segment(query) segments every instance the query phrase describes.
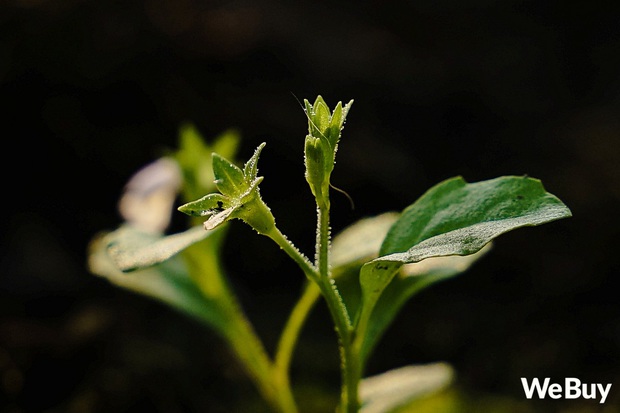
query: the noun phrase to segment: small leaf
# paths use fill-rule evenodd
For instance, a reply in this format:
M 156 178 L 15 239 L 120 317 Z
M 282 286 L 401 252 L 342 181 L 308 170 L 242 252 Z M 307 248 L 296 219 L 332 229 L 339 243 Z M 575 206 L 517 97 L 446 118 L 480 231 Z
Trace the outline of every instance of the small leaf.
M 318 134 L 313 134 L 315 137 L 324 136 L 325 132 L 330 124 L 330 112 L 326 104 L 322 100 L 317 102 L 313 108 L 315 113 L 314 119 L 314 123 L 318 130 Z
M 342 123 L 343 119 L 342 114 L 342 102 L 338 102 L 338 103 L 334 110 L 330 120 L 329 127 L 325 130 L 325 135 L 329 141 L 331 148 L 336 148 L 341 135 Z
M 328 106 L 325 101 L 322 97 L 321 95 L 318 95 L 314 102 L 312 106 L 315 108 L 320 104 L 322 104 L 326 107 Z
M 213 153 L 213 170 L 216 181 L 215 182 L 218 189 L 222 194 L 230 197 L 235 198 L 240 196 L 247 191 L 248 185 L 245 180 L 244 174 L 242 170 L 231 162 L 216 153 Z
M 353 103 L 352 99 L 343 109 L 342 102 L 339 102 L 333 112 L 327 134 L 333 148 L 336 148 L 342 132 L 347 115 Z
M 204 222 L 204 228 L 207 230 L 212 230 L 224 223 L 241 204 L 239 199 L 233 200 L 225 196 L 218 193 L 211 193 L 195 201 L 190 202 L 179 207 L 178 210 L 191 216 L 208 217 L 207 221 Z
M 211 193 L 197 200 L 189 202 L 177 208 L 179 211 L 191 216 L 198 216 L 202 217 L 206 216 L 210 216 L 222 211 L 231 206 L 230 198 L 218 193 Z
M 244 166 L 244 174 L 246 182 L 250 183 L 254 181 L 257 177 L 258 171 L 258 166 L 257 166 L 261 151 L 265 147 L 266 143 L 263 142 L 258 146 L 253 155 Z
M 342 102 L 338 102 L 335 108 L 334 109 L 331 117 L 329 126 L 334 128 L 338 130 L 339 131 L 342 126 L 343 118 L 343 109 Z
M 355 100 L 350 100 L 344 107 L 343 109 L 341 125 L 341 130 L 344 126 L 344 122 L 345 124 L 346 120 L 348 113 L 350 110 L 354 101 Z

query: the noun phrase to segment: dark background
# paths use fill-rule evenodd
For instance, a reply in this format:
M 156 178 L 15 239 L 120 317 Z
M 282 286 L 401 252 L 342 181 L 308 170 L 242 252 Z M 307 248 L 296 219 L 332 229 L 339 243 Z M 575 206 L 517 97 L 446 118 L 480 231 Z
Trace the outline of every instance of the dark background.
M 355 202 L 353 211 L 345 197 L 333 194 L 334 232 L 364 216 L 404 208 L 435 183 L 458 174 L 472 182 L 512 173 L 537 177 L 572 209 L 574 217 L 537 228 L 522 229 L 499 238 L 492 253 L 465 275 L 427 290 L 406 305 L 369 364 L 369 375 L 407 364 L 446 360 L 458 371 L 457 387 L 471 398 L 491 396 L 524 402 L 520 377 L 579 377 L 583 382 L 613 383 L 608 407 L 620 405 L 620 308 L 617 297 L 620 178 L 620 9 L 611 2 L 450 0 L 438 1 L 250 1 L 146 0 L 140 1 L 12 0 L 0 4 L 0 98 L 3 188 L 0 269 L 0 388 L 2 412 L 135 412 L 262 411 L 261 402 L 216 335 L 159 304 L 116 288 L 86 272 L 86 244 L 100 230 L 113 229 L 121 222 L 115 206 L 123 185 L 133 172 L 177 144 L 177 129 L 183 121 L 193 121 L 208 140 L 232 126 L 243 135 L 239 159 L 247 159 L 259 143 L 267 141 L 260 163 L 263 196 L 276 215 L 280 227 L 307 255 L 312 255 L 315 210 L 303 177 L 302 152 L 307 122 L 297 100 L 322 95 L 330 105 L 355 98 L 341 143 L 332 183 L 348 192 Z M 248 312 L 270 349 L 301 286 L 302 276 L 278 249 L 242 225 L 233 225 L 226 249 L 227 268 Z M 294 359 L 293 377 L 300 397 L 330 406 L 339 384 L 336 341 L 324 308 L 318 305 Z M 521 403 L 537 411 L 602 411 L 596 402 Z

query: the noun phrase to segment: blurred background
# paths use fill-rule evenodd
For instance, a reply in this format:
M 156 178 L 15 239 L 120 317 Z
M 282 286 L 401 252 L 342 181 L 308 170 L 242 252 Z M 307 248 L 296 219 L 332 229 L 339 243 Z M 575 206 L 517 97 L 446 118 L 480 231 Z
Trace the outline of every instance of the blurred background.
M 242 135 L 239 159 L 247 159 L 260 142 L 267 142 L 260 164 L 262 196 L 273 210 L 280 227 L 309 257 L 313 255 L 315 210 L 303 176 L 303 140 L 308 126 L 298 101 L 321 94 L 330 105 L 355 98 L 341 142 L 333 183 L 354 198 L 354 210 L 344 196 L 333 194 L 333 232 L 363 217 L 406 207 L 432 185 L 457 174 L 472 182 L 507 174 L 536 176 L 572 209 L 574 218 L 510 233 L 498 239 L 492 252 L 464 275 L 426 290 L 406 305 L 370 360 L 368 375 L 409 364 L 447 360 L 456 369 L 455 393 L 476 411 L 553 412 L 610 412 L 620 408 L 620 309 L 617 283 L 620 189 L 620 6 L 612 2 L 452 0 L 432 1 L 255 1 L 143 0 L 129 2 L 68 0 L 10 0 L 0 3 L 0 114 L 4 156 L 0 267 L 0 412 L 262 412 L 266 409 L 220 339 L 191 320 L 148 299 L 123 291 L 86 271 L 86 248 L 93 235 L 118 226 L 117 200 L 130 174 L 176 146 L 180 124 L 192 121 L 207 140 L 233 127 Z M 235 223 L 225 249 L 227 267 L 246 310 L 270 350 L 301 287 L 303 277 L 278 249 L 240 223 Z M 337 343 L 326 311 L 320 304 L 312 314 L 293 362 L 293 379 L 300 398 L 309 401 L 310 411 L 332 411 L 339 382 Z M 520 377 L 576 377 L 587 383 L 614 383 L 608 401 L 525 401 Z

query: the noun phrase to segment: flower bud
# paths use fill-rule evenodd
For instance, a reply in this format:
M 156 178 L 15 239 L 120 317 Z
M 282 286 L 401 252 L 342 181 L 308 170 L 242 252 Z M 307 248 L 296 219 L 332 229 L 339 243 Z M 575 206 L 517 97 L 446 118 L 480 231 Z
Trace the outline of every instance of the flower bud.
M 305 142 L 305 164 L 306 168 L 305 177 L 316 199 L 322 198 L 322 189 L 325 178 L 325 153 L 321 139 L 307 135 Z

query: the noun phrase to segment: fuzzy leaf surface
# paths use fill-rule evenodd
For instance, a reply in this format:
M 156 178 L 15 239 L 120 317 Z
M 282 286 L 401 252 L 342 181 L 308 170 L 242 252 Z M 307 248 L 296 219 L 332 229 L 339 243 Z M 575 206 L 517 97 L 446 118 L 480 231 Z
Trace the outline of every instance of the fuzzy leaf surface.
M 216 186 L 222 194 L 232 198 L 241 196 L 248 188 L 243 171 L 238 167 L 222 156 L 214 152 L 212 160 Z
M 517 176 L 507 176 L 475 183 L 468 183 L 461 177 L 451 178 L 440 183 L 429 190 L 416 202 L 404 210 L 398 222 L 393 225 L 383 243 L 380 252 L 381 256 L 399 252 L 405 252 L 425 240 L 441 234 L 451 234 L 442 240 L 436 240 L 433 244 L 452 245 L 452 254 L 467 255 L 473 249 L 479 249 L 494 236 L 522 226 L 532 226 L 571 216 L 570 210 L 556 197 L 546 191 L 540 181 L 533 178 Z
M 465 256 L 476 253 L 498 236 L 512 230 L 527 226 L 535 226 L 571 216 L 570 210 L 555 196 L 545 191 L 539 180 L 527 177 L 507 176 L 470 184 L 460 177 L 452 178 L 440 183 L 428 191 L 417 201 L 406 209 L 390 229 L 382 245 L 379 258 L 364 264 L 360 274 L 360 281 L 362 292 L 362 305 L 360 321 L 367 334 L 365 347 L 369 349 L 376 338 L 371 336 L 382 331 L 393 317 L 391 306 L 401 306 L 403 297 L 391 301 L 380 307 L 375 306 L 403 265 L 422 261 L 429 258 L 451 256 Z M 445 277 L 445 275 L 425 279 L 424 286 Z M 406 289 L 415 292 L 418 287 Z M 461 271 L 451 271 L 451 276 Z

